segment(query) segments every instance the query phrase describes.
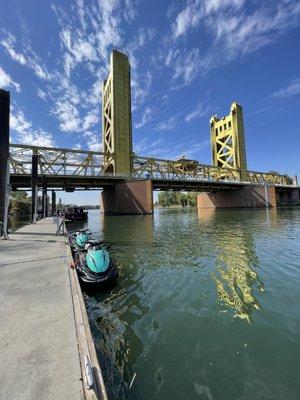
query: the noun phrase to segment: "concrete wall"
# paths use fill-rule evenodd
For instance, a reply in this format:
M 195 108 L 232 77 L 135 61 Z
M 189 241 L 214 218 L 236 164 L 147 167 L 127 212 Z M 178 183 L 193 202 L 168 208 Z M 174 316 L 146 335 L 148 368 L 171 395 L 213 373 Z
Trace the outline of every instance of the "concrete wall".
M 281 191 L 276 191 L 276 199 L 277 205 L 295 205 L 300 204 L 300 196 L 299 189 L 297 188 L 290 188 L 292 189 Z
M 198 195 L 197 200 L 198 205 L 198 209 L 211 208 L 259 208 L 268 206 L 272 207 L 276 207 L 276 198 L 275 187 L 269 187 L 265 189 L 264 187 L 244 187 L 240 189 L 236 189 L 224 190 L 216 192 L 208 193 L 202 193 Z
M 153 186 L 151 180 L 145 180 L 141 181 L 137 181 L 118 183 L 114 188 L 104 189 L 101 194 L 100 203 L 100 211 L 107 213 L 126 214 L 149 214 L 153 213 Z

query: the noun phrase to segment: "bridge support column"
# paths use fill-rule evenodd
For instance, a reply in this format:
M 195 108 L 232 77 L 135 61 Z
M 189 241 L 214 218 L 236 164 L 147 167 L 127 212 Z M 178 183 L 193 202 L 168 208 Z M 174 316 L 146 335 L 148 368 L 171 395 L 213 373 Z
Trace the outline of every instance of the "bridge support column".
M 56 212 L 56 193 L 53 189 L 52 191 L 51 207 L 51 212 L 53 216 Z
M 277 207 L 275 187 L 269 186 L 264 186 L 262 187 L 243 187 L 239 189 L 226 189 L 215 192 L 199 194 L 197 198 L 198 209 L 215 208 L 254 208 Z
M 7 190 L 7 169 L 9 154 L 9 120 L 10 98 L 10 93 L 4 90 L 0 89 L 0 221 L 4 221 Z
M 48 215 L 48 206 L 47 189 L 47 183 L 46 178 L 47 177 L 43 176 L 42 181 L 42 214 L 43 218 L 46 218 Z
M 36 222 L 37 214 L 37 197 L 38 187 L 37 189 L 38 183 L 38 157 L 35 153 L 32 156 L 32 162 L 31 183 L 31 210 L 32 222 L 34 223 Z
M 103 190 L 101 194 L 100 205 L 100 211 L 107 213 L 120 214 L 153 214 L 153 186 L 151 180 L 144 180 L 142 181 L 119 182 L 114 188 L 108 188 Z

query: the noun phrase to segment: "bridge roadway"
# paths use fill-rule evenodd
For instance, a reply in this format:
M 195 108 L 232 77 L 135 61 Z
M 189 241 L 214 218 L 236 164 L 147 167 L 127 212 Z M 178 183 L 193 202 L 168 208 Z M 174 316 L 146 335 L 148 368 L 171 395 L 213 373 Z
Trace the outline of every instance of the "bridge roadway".
M 129 177 L 113 175 L 95 175 L 91 176 L 79 175 L 54 175 L 45 175 L 48 189 L 67 190 L 81 189 L 86 190 L 97 190 L 115 186 L 118 183 L 133 180 L 137 181 L 146 179 L 140 177 L 133 179 L 127 179 Z M 216 180 L 205 180 L 181 179 L 149 178 L 152 182 L 154 190 L 166 190 L 191 191 L 206 191 L 204 192 L 232 189 L 239 189 L 244 186 L 261 186 L 264 184 L 234 181 Z M 13 189 L 31 189 L 31 174 L 18 174 L 12 173 L 10 176 L 10 183 Z M 283 191 L 290 190 L 292 186 L 280 185 L 275 185 L 278 191 Z M 42 176 L 38 175 L 38 187 L 42 188 Z

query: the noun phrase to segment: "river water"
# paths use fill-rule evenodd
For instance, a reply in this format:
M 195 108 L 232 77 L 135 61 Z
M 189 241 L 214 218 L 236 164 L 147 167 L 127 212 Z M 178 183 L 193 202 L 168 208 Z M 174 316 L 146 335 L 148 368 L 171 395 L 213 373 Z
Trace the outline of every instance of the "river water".
M 102 216 L 96 211 L 89 211 L 89 226 L 95 234 L 112 245 L 111 253 L 120 266 L 120 278 L 115 286 L 103 292 L 85 295 L 91 325 L 109 394 L 111 399 L 153 400 L 191 400 L 196 399 L 237 400 L 276 399 L 295 400 L 300 398 L 299 368 L 300 364 L 300 208 L 283 209 L 226 211 L 204 211 L 198 214 L 196 209 L 157 209 L 153 216 Z

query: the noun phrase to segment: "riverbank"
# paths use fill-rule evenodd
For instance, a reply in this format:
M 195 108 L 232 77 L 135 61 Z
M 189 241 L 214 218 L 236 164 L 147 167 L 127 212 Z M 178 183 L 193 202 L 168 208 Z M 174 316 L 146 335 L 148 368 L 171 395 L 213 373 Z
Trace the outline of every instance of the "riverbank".
M 1 303 L 0 314 L 1 321 L 0 339 L 2 346 L 0 357 L 0 399 L 70 399 L 97 398 L 90 390 L 91 397 L 86 397 L 86 391 L 83 386 L 84 375 L 81 370 L 82 360 L 81 353 L 87 349 L 83 339 L 89 329 L 86 320 L 85 308 L 83 311 L 81 290 L 76 285 L 75 270 L 69 274 L 67 266 L 68 262 L 66 251 L 66 238 L 55 236 L 56 226 L 52 218 L 48 218 L 33 225 L 26 225 L 10 236 L 9 240 L 0 242 L 1 259 L 0 264 L 0 299 Z M 98 398 L 106 398 L 104 394 Z

